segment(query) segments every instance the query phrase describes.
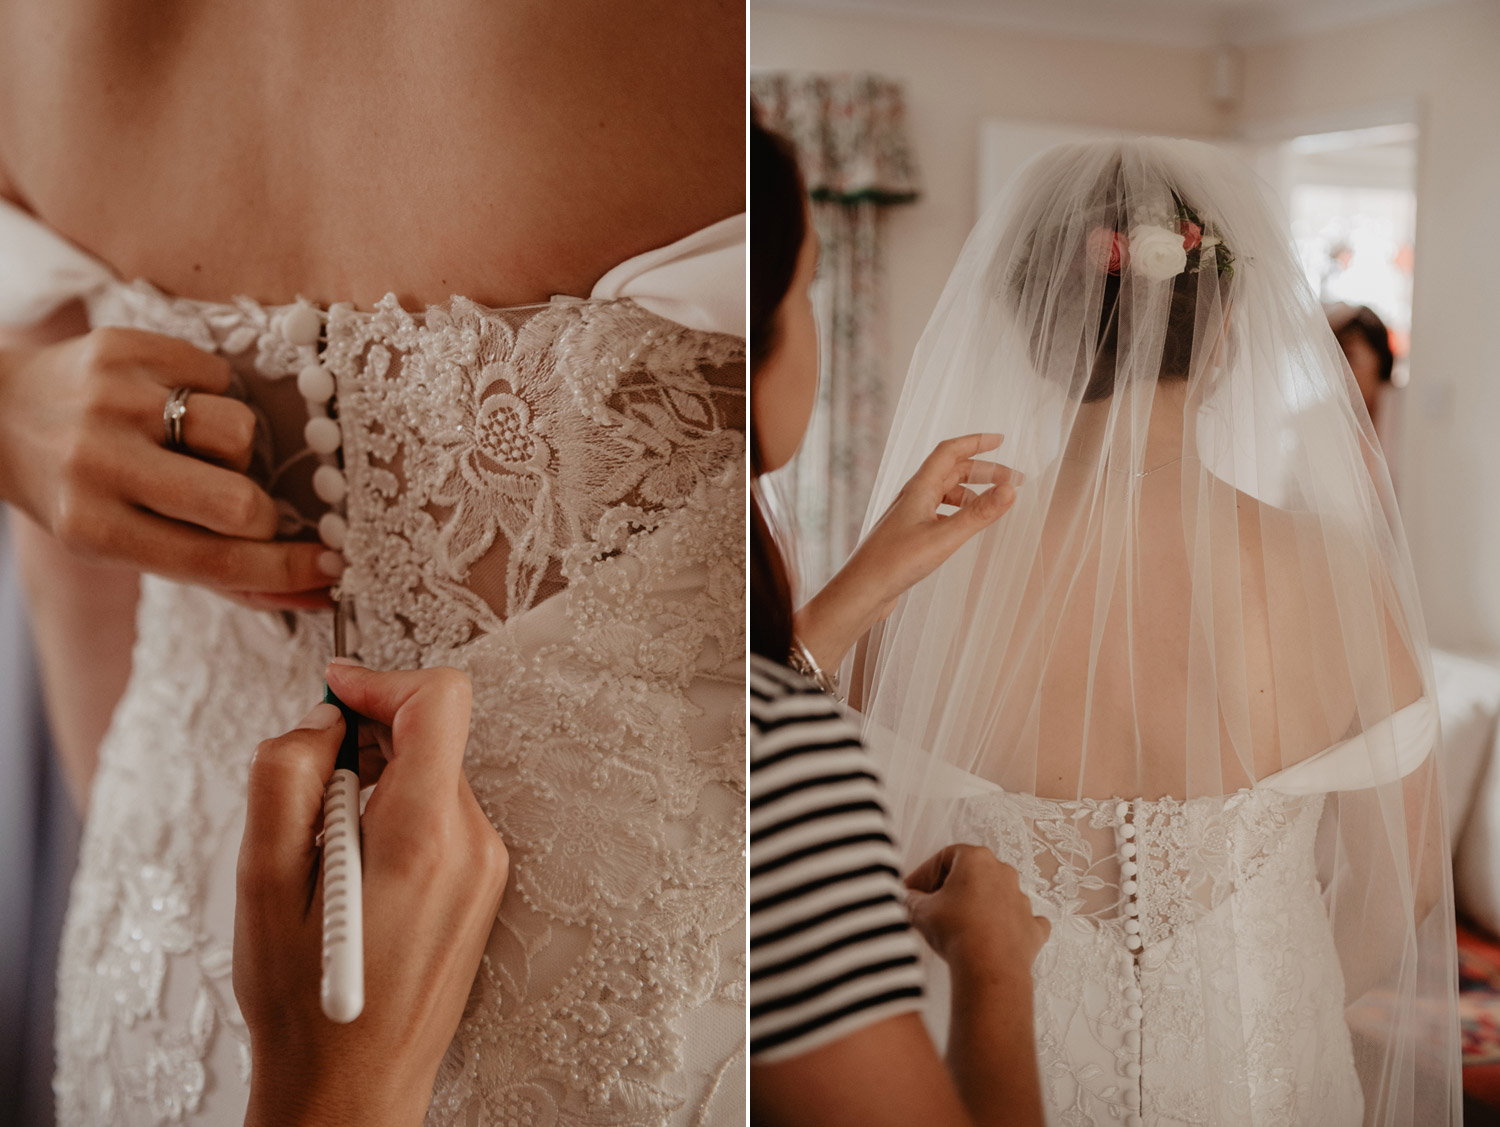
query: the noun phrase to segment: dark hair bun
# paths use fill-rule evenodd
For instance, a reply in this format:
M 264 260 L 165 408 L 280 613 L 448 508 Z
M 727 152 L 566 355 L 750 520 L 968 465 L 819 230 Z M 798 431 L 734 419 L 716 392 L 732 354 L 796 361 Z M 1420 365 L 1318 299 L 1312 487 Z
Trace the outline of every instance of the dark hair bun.
M 1126 212 L 1122 168 L 1117 163 L 1097 180 L 1083 215 L 1073 209 L 1064 215 L 1043 214 L 1021 243 L 1006 272 L 1008 297 L 1022 318 L 1032 321 L 1031 355 L 1038 370 L 1068 381 L 1070 393 L 1089 403 L 1114 395 L 1120 358 L 1121 324 L 1134 321 L 1130 302 L 1144 291 L 1136 287 L 1167 284 L 1140 280 L 1129 263 L 1130 223 L 1141 219 Z M 1216 345 L 1223 321 L 1222 315 L 1200 325 L 1200 313 L 1207 303 L 1226 306 L 1234 269 L 1234 254 L 1216 239 L 1204 246 L 1204 224 L 1196 206 L 1172 191 L 1170 198 L 1184 233 L 1186 257 L 1182 271 L 1171 278 L 1156 379 L 1187 380 L 1194 369 L 1194 350 Z M 1091 325 L 1084 324 L 1096 302 L 1098 312 Z M 1206 332 L 1214 339 L 1199 339 Z

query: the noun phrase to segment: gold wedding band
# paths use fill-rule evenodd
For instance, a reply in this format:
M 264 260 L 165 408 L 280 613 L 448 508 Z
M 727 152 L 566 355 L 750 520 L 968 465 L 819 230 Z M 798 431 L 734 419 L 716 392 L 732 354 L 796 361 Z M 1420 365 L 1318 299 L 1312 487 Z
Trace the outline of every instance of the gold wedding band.
M 183 432 L 183 423 L 187 410 L 187 401 L 192 389 L 179 387 L 171 391 L 164 408 L 163 417 L 166 445 L 169 450 L 180 452 L 184 451 Z

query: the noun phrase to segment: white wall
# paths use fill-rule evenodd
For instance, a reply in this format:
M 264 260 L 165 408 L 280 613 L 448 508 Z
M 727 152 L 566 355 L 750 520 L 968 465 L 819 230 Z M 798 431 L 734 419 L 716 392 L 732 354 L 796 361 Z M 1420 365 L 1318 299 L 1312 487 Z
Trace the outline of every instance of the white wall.
M 1395 100 L 1417 100 L 1421 126 L 1411 362 L 1411 401 L 1402 430 L 1402 508 L 1432 639 L 1447 648 L 1500 653 L 1500 350 L 1500 75 L 1500 5 L 1486 0 L 1438 7 L 1353 28 L 1254 48 L 1246 54 L 1245 95 L 1239 126 L 1253 132 L 1322 115 L 1336 115 Z
M 1242 101 L 1233 113 L 1223 113 L 1206 97 L 1208 53 L 1200 49 L 1117 44 L 877 16 L 817 13 L 756 3 L 751 12 L 751 63 L 756 69 L 869 70 L 903 81 L 924 194 L 918 204 L 894 210 L 889 232 L 889 378 L 896 387 L 974 217 L 980 123 L 997 118 L 1207 137 L 1295 135 L 1357 116 L 1370 107 L 1416 101 L 1421 115 L 1416 278 L 1411 353 L 1412 399 L 1402 429 L 1402 507 L 1433 642 L 1456 650 L 1500 654 L 1500 2 L 1476 0 L 1247 49 Z

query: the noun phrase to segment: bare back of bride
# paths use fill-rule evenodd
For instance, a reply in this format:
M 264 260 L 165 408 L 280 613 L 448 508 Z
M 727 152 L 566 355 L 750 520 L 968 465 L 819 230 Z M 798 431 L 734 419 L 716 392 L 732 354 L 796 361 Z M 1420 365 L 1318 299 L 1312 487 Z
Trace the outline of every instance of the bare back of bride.
M 742 1111 L 743 1015 L 743 9 L 717 4 L 172 5 L 14 2 L 0 5 L 0 322 L 10 357 L 0 384 L 0 480 L 26 521 L 20 535 L 48 701 L 71 780 L 89 808 L 61 958 L 57 1045 L 59 1123 L 241 1123 L 251 1054 L 229 977 L 235 870 L 250 754 L 316 700 L 332 641 L 328 586 L 337 578 L 354 655 L 375 669 L 451 664 L 473 679 L 473 723 L 465 765 L 474 794 L 511 849 L 512 875 L 469 1006 L 437 1079 L 428 1123 L 648 1125 L 737 1122 Z M 172 389 L 189 391 L 180 442 L 162 431 Z
M 988 846 L 1010 865 L 1053 932 L 1036 963 L 1036 1034 L 1049 1122 L 1063 1125 L 1449 1125 L 1460 1116 L 1453 921 L 1431 667 L 1406 545 L 1382 458 L 1338 347 L 1300 270 L 1269 193 L 1235 158 L 1201 143 L 1146 139 L 1059 147 L 1032 161 L 973 231 L 914 357 L 869 512 L 878 515 L 935 440 L 975 428 L 1005 433 L 1004 459 L 1026 475 L 1013 511 L 906 596 L 854 663 L 869 743 L 881 753 L 899 836 L 913 861 L 955 839 Z

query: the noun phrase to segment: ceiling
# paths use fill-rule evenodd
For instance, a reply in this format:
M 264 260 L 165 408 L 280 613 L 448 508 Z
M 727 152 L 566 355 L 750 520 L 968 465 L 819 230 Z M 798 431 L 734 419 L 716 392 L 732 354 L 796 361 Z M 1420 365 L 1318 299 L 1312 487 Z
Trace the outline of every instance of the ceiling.
M 752 0 L 752 7 L 776 7 L 868 14 L 1026 30 L 1061 35 L 1185 46 L 1248 45 L 1347 26 L 1441 3 L 1445 0 Z

